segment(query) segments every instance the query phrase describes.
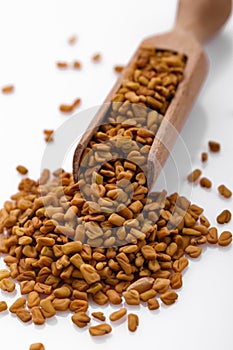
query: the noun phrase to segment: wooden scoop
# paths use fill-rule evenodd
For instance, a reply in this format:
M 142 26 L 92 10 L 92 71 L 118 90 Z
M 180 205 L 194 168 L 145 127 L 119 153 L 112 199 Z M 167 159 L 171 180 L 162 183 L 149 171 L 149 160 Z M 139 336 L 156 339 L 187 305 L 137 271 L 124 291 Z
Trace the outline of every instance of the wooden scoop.
M 147 180 L 149 188 L 154 184 L 171 150 L 202 85 L 207 73 L 208 67 L 208 61 L 201 44 L 210 39 L 222 26 L 225 23 L 231 12 L 231 0 L 179 0 L 176 22 L 173 31 L 160 35 L 152 36 L 142 41 L 141 45 L 148 45 L 152 46 L 156 49 L 166 50 L 179 52 L 188 56 L 183 79 L 179 84 L 178 88 L 166 112 L 162 122 L 156 134 L 148 156 L 148 171 Z M 126 70 L 131 67 L 138 55 L 139 48 L 134 54 L 105 100 L 103 105 L 99 110 L 93 119 L 87 131 L 83 136 L 74 153 L 73 160 L 73 172 L 74 180 L 78 182 L 78 173 L 81 156 L 89 141 L 97 130 L 104 118 L 112 98 L 119 89 L 125 77 Z

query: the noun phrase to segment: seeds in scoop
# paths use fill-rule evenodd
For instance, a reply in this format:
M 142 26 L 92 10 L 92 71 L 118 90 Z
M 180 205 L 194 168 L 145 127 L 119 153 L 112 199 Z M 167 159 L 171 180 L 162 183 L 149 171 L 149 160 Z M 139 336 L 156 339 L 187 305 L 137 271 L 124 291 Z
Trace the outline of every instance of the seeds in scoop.
M 221 195 L 226 198 L 230 198 L 232 195 L 232 194 L 231 190 L 224 185 L 223 184 L 218 186 L 218 190 Z
M 19 165 L 16 167 L 16 170 L 22 175 L 24 175 L 28 173 L 28 170 L 25 166 Z
M 220 151 L 220 143 L 219 143 L 215 141 L 209 141 L 208 144 L 210 151 L 215 153 Z
M 2 88 L 1 90 L 3 94 L 9 94 L 13 92 L 14 92 L 14 85 L 7 85 L 3 87 Z
M 32 345 L 31 343 L 29 350 L 45 350 L 45 348 L 43 344 L 41 343 L 33 343 Z
M 192 183 L 197 181 L 201 175 L 202 173 L 200 169 L 196 169 L 192 171 L 187 177 L 188 182 Z
M 219 224 L 223 224 L 228 223 L 231 219 L 231 213 L 230 211 L 226 209 L 227 210 L 223 210 L 217 217 L 217 219 L 216 219 Z
M 128 327 L 129 331 L 134 332 L 135 332 L 139 324 L 139 319 L 137 315 L 135 314 L 132 313 L 128 314 Z
M 212 187 L 212 183 L 211 182 L 208 178 L 204 177 L 203 176 L 200 180 L 200 183 L 201 187 L 207 188 L 211 188 Z
M 228 246 L 232 241 L 232 233 L 229 231 L 223 231 L 220 236 L 218 240 L 218 244 L 221 246 Z

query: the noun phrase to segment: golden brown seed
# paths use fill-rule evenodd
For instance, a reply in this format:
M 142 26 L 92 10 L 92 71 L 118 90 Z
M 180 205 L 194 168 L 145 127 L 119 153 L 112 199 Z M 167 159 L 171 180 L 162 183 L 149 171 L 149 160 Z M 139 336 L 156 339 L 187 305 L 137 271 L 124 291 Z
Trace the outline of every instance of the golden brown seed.
M 58 288 L 53 291 L 54 296 L 57 298 L 67 298 L 71 295 L 71 291 L 68 287 L 64 286 L 59 288 Z
M 178 272 L 174 273 L 171 277 L 171 284 L 170 284 L 172 289 L 178 289 L 182 287 L 182 274 Z
M 210 188 L 212 187 L 212 183 L 211 182 L 208 178 L 204 177 L 200 179 L 200 183 L 201 187 L 206 188 Z
M 126 315 L 127 311 L 127 309 L 126 308 L 122 308 L 116 311 L 111 313 L 109 317 L 111 321 L 116 321 L 120 319 L 124 316 Z
M 219 224 L 223 224 L 228 223 L 231 219 L 231 213 L 230 211 L 226 209 L 227 210 L 223 210 L 217 217 L 217 219 L 216 219 Z
M 186 257 L 182 257 L 178 259 L 179 260 L 174 261 L 173 266 L 173 270 L 176 272 L 182 272 L 188 265 L 188 261 Z
M 72 311 L 76 312 L 83 311 L 87 311 L 88 309 L 88 302 L 89 301 L 76 299 L 72 301 L 71 302 L 69 306 L 69 309 Z
M 118 293 L 113 289 L 108 289 L 110 290 L 106 291 L 106 294 L 109 300 L 109 302 L 115 305 L 121 304 L 122 300 L 122 299 L 119 293 Z
M 226 198 L 230 198 L 232 195 L 232 191 L 224 185 L 223 184 L 218 186 L 218 190 L 221 195 Z
M 80 270 L 84 279 L 85 279 L 88 284 L 91 284 L 100 281 L 100 276 L 93 266 L 92 266 L 88 264 L 83 264 L 80 266 Z
M 78 70 L 82 68 L 82 65 L 80 61 L 76 60 L 75 60 L 72 65 L 74 69 Z
M 100 53 L 95 53 L 94 55 L 93 53 L 92 60 L 92 61 L 96 63 L 99 62 L 101 62 L 99 61 L 103 58 L 102 57 Z
M 152 260 L 156 259 L 156 255 L 157 257 L 155 250 L 152 246 L 146 245 L 142 247 L 141 250 L 143 255 L 145 259 Z
M 25 323 L 30 321 L 32 318 L 30 311 L 26 309 L 22 308 L 23 309 L 18 309 L 16 312 L 16 316 L 23 322 Z
M 223 231 L 220 236 L 218 240 L 218 244 L 221 246 L 228 246 L 232 241 L 232 233 L 229 231 Z
M 199 257 L 202 251 L 201 247 L 197 246 L 190 245 L 186 247 L 185 251 L 190 257 L 195 258 Z
M 76 43 L 78 39 L 77 35 L 72 35 L 68 40 L 68 44 L 71 45 L 77 44 Z
M 45 319 L 40 308 L 37 306 L 35 306 L 31 308 L 31 312 L 33 323 L 37 325 L 41 325 L 45 323 Z
M 58 61 L 57 63 L 56 61 L 56 66 L 60 69 L 67 69 L 68 67 L 68 66 L 67 62 Z
M 125 66 L 120 65 L 116 65 L 113 67 L 115 72 L 117 73 L 121 73 L 123 71 L 124 67 Z
M 170 280 L 169 279 L 161 278 L 157 278 L 154 283 L 153 285 L 153 289 L 159 293 L 165 293 L 169 287 L 170 283 Z
M 40 301 L 40 305 L 42 313 L 45 318 L 49 318 L 55 315 L 56 313 L 56 311 L 53 305 L 51 300 L 47 298 L 45 299 L 43 299 Z
M 16 168 L 16 169 L 20 174 L 24 175 L 28 173 L 28 169 L 24 166 L 22 165 L 18 165 Z
M 161 295 L 160 297 L 162 301 L 165 305 L 172 305 L 177 300 L 178 296 L 178 294 L 172 290 L 170 290 L 166 292 Z
M 1 269 L 3 270 L 0 270 L 0 281 L 3 279 L 10 277 L 11 275 L 10 271 L 5 269 Z
M 139 324 L 139 319 L 137 315 L 132 313 L 131 313 L 129 314 L 128 315 L 128 330 L 132 332 L 135 332 Z
M 140 296 L 137 290 L 129 290 L 131 291 L 126 291 L 121 294 L 124 296 L 125 300 L 128 305 L 139 305 L 140 303 Z
M 0 282 L 0 289 L 4 290 L 2 291 L 13 292 L 15 289 L 15 285 L 14 281 L 11 280 L 7 278 L 3 278 Z
M 101 324 L 99 325 L 90 327 L 89 330 L 90 335 L 93 336 L 102 336 L 111 332 L 112 331 L 112 327 L 108 324 Z
M 40 297 L 38 292 L 34 291 L 33 291 L 29 293 L 28 296 L 28 300 L 27 304 L 29 308 L 32 308 L 34 306 L 38 306 L 40 303 Z
M 10 306 L 9 311 L 12 313 L 16 313 L 16 311 L 22 308 L 23 308 L 26 303 L 26 299 L 22 297 L 20 297 Z
M 207 152 L 202 152 L 201 156 L 201 160 L 202 162 L 206 162 L 208 160 L 208 156 Z
M 76 313 L 72 316 L 72 320 L 74 324 L 75 324 L 79 327 L 82 328 L 86 326 L 90 321 L 91 320 L 89 316 L 84 312 L 78 312 Z
M 69 298 L 62 298 L 64 299 L 59 298 L 55 298 L 52 302 L 54 309 L 60 311 L 65 311 L 69 308 L 70 302 L 71 302 Z
M 220 143 L 219 143 L 215 141 L 209 141 L 208 144 L 209 148 L 211 152 L 219 152 L 220 150 Z
M 187 177 L 187 179 L 190 183 L 195 182 L 198 180 L 202 173 L 200 169 L 195 169 L 194 171 L 190 173 Z
M 157 310 L 160 306 L 158 300 L 155 298 L 151 298 L 153 299 L 149 299 L 147 302 L 147 305 L 150 311 L 151 310 Z
M 148 290 L 140 294 L 140 299 L 145 302 L 152 298 L 156 296 L 157 292 L 153 289 L 149 289 L 151 290 Z
M 150 277 L 143 277 L 141 278 L 140 278 L 131 284 L 130 285 L 127 289 L 127 291 L 129 291 L 133 289 L 138 291 L 139 293 L 140 294 L 150 289 L 151 289 L 152 286 L 154 282 L 154 278 Z
M 8 94 L 14 92 L 14 85 L 7 85 L 3 87 L 2 88 L 1 90 L 3 94 Z
M 53 141 L 54 131 L 53 129 L 44 129 L 43 132 L 45 136 L 45 141 L 47 142 L 51 142 Z
M 101 321 L 105 321 L 106 319 L 105 314 L 104 316 L 103 312 L 93 312 L 91 315 L 95 318 Z
M 209 229 L 208 232 L 207 239 L 208 243 L 212 244 L 216 244 L 218 241 L 218 233 L 217 228 L 213 227 Z
M 7 310 L 8 307 L 6 302 L 4 301 L 0 301 L 0 312 L 2 312 L 6 310 Z
M 43 344 L 41 343 L 33 343 L 32 345 L 31 343 L 29 350 L 45 350 L 45 348 Z

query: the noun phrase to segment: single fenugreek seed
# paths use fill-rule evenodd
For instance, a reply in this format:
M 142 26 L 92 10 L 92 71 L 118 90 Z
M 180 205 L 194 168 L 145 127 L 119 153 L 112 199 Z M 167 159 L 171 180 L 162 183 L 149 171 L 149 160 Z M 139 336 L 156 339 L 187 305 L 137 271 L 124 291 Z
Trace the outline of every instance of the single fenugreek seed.
M 105 314 L 104 316 L 103 312 L 93 312 L 91 315 L 95 318 L 99 320 L 104 322 L 106 319 Z
M 128 315 L 128 330 L 132 332 L 135 332 L 139 324 L 139 319 L 137 315 L 132 313 L 131 313 L 129 314 Z
M 116 311 L 111 313 L 109 317 L 110 320 L 112 321 L 116 321 L 120 319 L 124 316 L 126 315 L 127 311 L 127 309 L 126 308 L 122 308 Z
M 16 169 L 20 174 L 24 175 L 28 173 L 28 169 L 24 166 L 22 165 L 18 165 L 16 168 Z
M 206 188 L 210 188 L 212 187 L 212 183 L 208 178 L 204 177 L 201 178 L 199 184 L 200 182 L 201 187 Z
M 4 301 L 0 301 L 0 312 L 2 312 L 6 310 L 7 310 L 8 307 L 6 302 Z
M 160 297 L 162 301 L 165 305 L 172 305 L 177 300 L 178 296 L 178 294 L 172 290 L 170 290 L 166 292 L 161 295 Z
M 206 162 L 208 159 L 208 153 L 206 152 L 202 152 L 201 156 L 201 160 L 202 162 Z
M 108 334 L 112 331 L 112 327 L 108 324 L 104 323 L 106 324 L 101 324 L 96 326 L 92 326 L 89 328 L 89 332 L 91 336 L 102 336 L 106 334 Z
M 218 241 L 218 233 L 217 228 L 213 227 L 212 227 L 208 230 L 207 239 L 208 243 L 212 244 L 216 244 Z
M 13 92 L 14 92 L 14 85 L 7 85 L 3 87 L 2 88 L 1 90 L 3 94 L 9 94 Z
M 41 343 L 33 343 L 32 345 L 31 343 L 29 350 L 45 350 L 45 348 L 43 344 Z
M 196 169 L 192 171 L 187 177 L 188 182 L 193 183 L 191 182 L 196 182 L 199 178 L 201 176 L 202 172 L 200 169 Z
M 218 186 L 218 190 L 221 195 L 226 198 L 230 198 L 232 195 L 232 191 L 224 185 L 223 184 Z
M 228 246 L 232 241 L 232 233 L 229 231 L 223 231 L 220 236 L 218 240 L 218 244 L 221 246 Z
M 208 144 L 209 148 L 211 152 L 219 152 L 220 150 L 220 143 L 219 143 L 215 141 L 209 141 Z

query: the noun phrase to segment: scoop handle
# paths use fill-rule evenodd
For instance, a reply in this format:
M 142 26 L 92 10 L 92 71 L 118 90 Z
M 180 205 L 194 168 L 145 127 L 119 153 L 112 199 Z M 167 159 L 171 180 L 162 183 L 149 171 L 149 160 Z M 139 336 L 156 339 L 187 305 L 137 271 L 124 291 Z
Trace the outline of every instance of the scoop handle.
M 179 0 L 176 19 L 175 29 L 184 31 L 188 32 L 194 36 L 201 44 L 207 41 L 220 29 L 230 15 L 232 10 L 232 0 Z

